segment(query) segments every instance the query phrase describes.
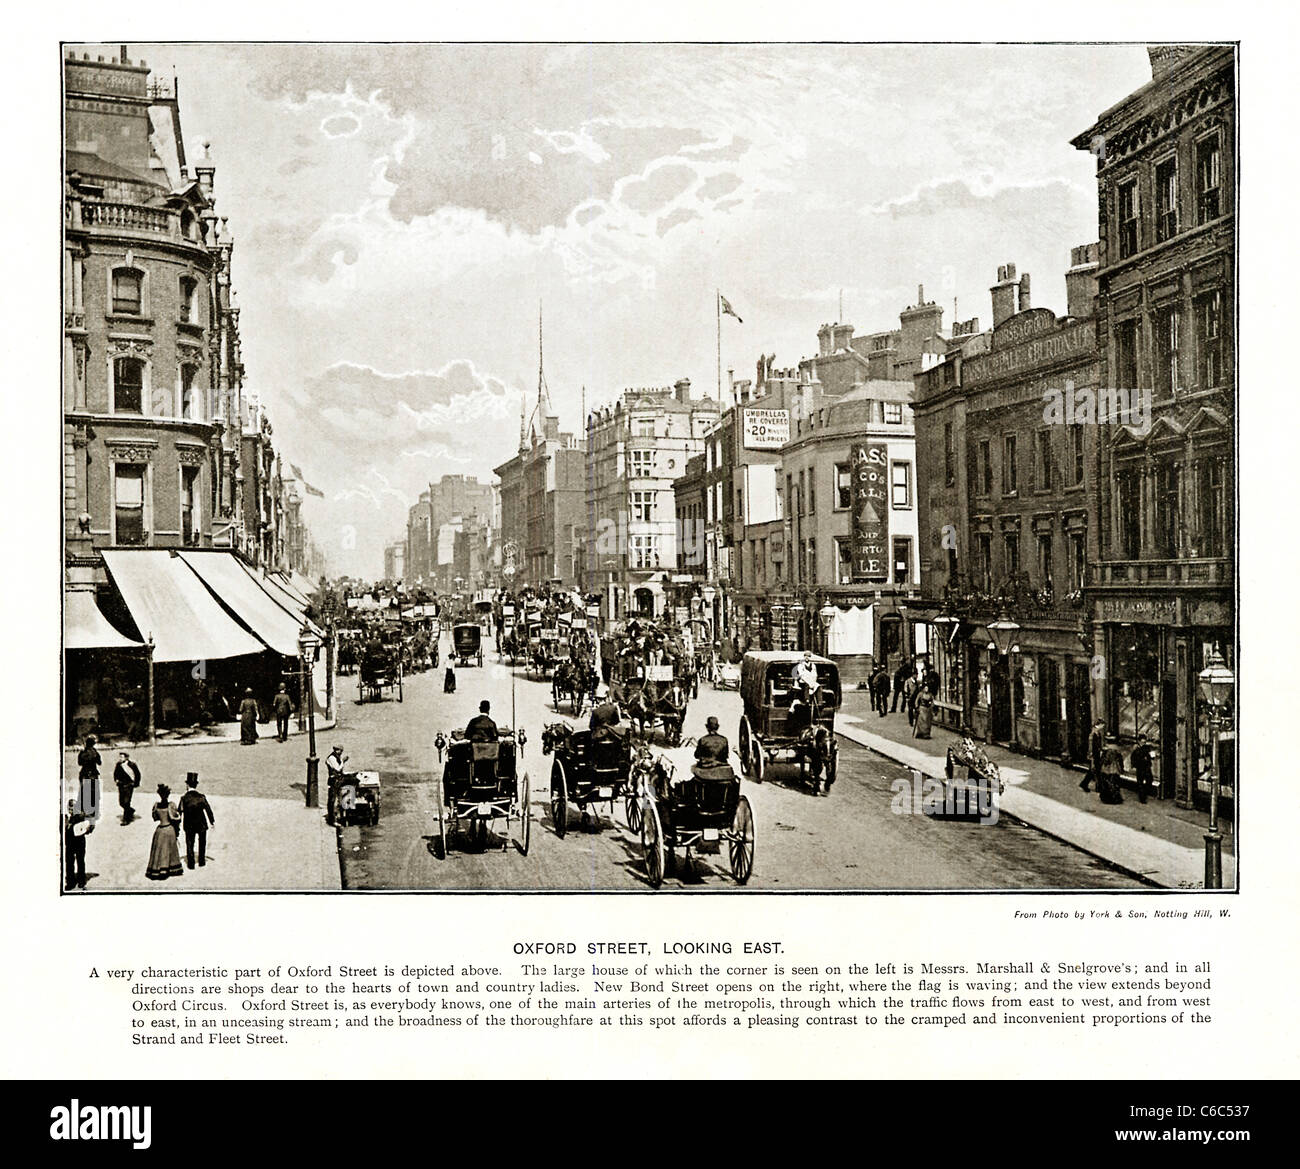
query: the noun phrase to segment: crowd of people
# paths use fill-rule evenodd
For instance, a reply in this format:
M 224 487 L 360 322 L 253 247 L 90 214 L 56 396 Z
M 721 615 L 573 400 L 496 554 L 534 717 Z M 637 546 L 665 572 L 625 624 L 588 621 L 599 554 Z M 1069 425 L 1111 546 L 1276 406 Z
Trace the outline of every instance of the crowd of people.
M 872 708 L 881 717 L 898 712 L 900 703 L 904 709 L 914 738 L 930 739 L 933 721 L 933 705 L 940 688 L 939 675 L 931 665 L 919 659 L 904 658 L 892 675 L 883 662 L 877 662 L 868 679 L 868 689 L 871 696 Z

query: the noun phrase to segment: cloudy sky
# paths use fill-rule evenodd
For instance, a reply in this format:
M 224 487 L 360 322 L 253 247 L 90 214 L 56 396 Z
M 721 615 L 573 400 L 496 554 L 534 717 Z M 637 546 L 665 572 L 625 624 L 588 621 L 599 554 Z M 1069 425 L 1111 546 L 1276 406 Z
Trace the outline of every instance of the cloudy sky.
M 952 315 L 990 320 L 988 287 L 1005 261 L 1033 274 L 1035 304 L 1063 310 L 1069 247 L 1097 238 L 1093 164 L 1067 141 L 1150 76 L 1144 49 L 1130 46 L 158 45 L 132 43 L 129 55 L 180 81 L 182 123 L 192 160 L 210 139 L 219 208 L 236 240 L 235 273 L 249 386 L 267 402 L 281 449 L 326 494 L 308 518 L 334 572 L 379 576 L 384 542 L 403 536 L 406 509 L 427 481 L 455 472 L 485 477 L 517 447 L 521 394 L 536 394 L 538 301 L 545 303 L 545 377 L 566 428 L 580 429 L 582 387 L 589 406 L 612 399 L 624 386 L 666 385 L 683 376 L 711 393 L 716 379 L 714 289 L 721 288 L 745 322 L 723 319 L 723 366 L 750 377 L 759 353 L 773 353 L 781 367 L 815 351 L 818 325 L 844 317 L 862 331 L 891 327 L 920 285 Z

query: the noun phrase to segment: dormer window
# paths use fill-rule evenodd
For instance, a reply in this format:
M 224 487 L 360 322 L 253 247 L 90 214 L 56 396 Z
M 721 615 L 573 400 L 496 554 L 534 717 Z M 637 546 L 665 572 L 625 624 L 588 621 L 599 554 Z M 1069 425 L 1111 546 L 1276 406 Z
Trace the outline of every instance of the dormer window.
M 143 274 L 135 269 L 124 268 L 115 270 L 112 276 L 112 299 L 113 313 L 127 315 L 142 315 L 142 296 Z

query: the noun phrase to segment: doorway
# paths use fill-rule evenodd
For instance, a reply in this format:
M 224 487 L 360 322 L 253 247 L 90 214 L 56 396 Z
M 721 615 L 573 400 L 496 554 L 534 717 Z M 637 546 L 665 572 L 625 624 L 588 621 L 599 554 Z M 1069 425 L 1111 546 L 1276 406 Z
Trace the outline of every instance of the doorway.
M 1177 748 L 1177 685 L 1174 679 L 1166 679 L 1162 682 L 1160 725 L 1160 769 L 1156 785 L 1157 798 L 1166 798 L 1172 791 L 1176 770 Z
M 1058 666 L 1055 659 L 1043 655 L 1040 659 L 1039 723 L 1040 727 L 1040 747 L 1043 755 L 1059 756 L 1062 750 L 1061 737 L 1061 719 Z
M 991 737 L 994 741 L 1004 744 L 1009 744 L 1012 734 L 1012 715 L 1009 655 L 996 654 L 990 674 L 990 705 Z
M 1090 671 L 1087 663 L 1071 662 L 1067 664 L 1066 717 L 1067 749 L 1072 763 L 1088 763 L 1089 739 L 1092 722 Z

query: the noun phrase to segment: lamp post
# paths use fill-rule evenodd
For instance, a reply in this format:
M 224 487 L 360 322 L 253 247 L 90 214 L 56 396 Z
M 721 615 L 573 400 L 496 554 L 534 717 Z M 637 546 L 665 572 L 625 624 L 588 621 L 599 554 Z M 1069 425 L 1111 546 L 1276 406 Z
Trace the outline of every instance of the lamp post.
M 1004 611 L 998 620 L 987 625 L 988 631 L 1000 656 L 1007 656 L 1014 645 L 1021 626 L 1010 617 Z
M 319 806 L 318 784 L 319 780 L 319 761 L 316 750 L 314 714 L 314 696 L 310 671 L 321 644 L 320 639 L 305 622 L 299 634 L 298 645 L 302 666 L 308 716 L 309 744 L 309 755 L 307 759 L 306 796 L 306 806 L 315 808 Z
M 837 608 L 828 601 L 817 613 L 821 623 L 823 638 L 822 653 L 829 657 L 829 633 L 837 613 Z
M 1225 720 L 1225 711 L 1231 700 L 1235 677 L 1224 661 L 1216 644 L 1205 667 L 1198 675 L 1200 695 L 1209 707 L 1208 717 L 1211 741 L 1211 780 L 1209 822 L 1205 837 L 1205 888 L 1210 889 L 1222 889 L 1222 837 L 1218 827 L 1218 804 L 1220 792 L 1220 775 L 1218 753 L 1219 728 Z

